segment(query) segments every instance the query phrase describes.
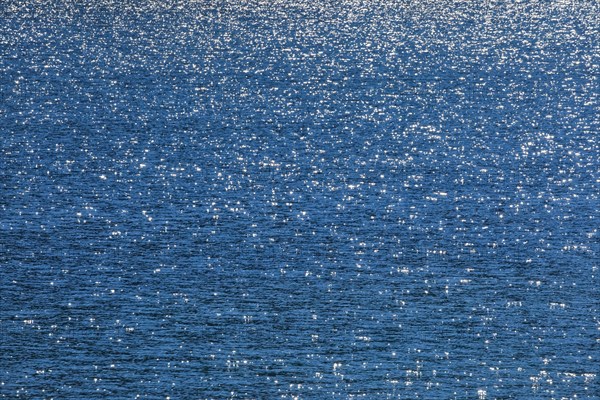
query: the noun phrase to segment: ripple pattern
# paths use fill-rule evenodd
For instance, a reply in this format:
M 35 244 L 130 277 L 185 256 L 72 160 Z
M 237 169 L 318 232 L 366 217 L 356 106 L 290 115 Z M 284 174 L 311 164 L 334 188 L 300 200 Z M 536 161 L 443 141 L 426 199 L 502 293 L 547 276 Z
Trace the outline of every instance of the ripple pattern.
M 0 5 L 0 398 L 11 399 L 300 399 L 600 399 L 600 210 L 600 7 L 597 1 L 321 0 L 124 0 L 5 0 Z

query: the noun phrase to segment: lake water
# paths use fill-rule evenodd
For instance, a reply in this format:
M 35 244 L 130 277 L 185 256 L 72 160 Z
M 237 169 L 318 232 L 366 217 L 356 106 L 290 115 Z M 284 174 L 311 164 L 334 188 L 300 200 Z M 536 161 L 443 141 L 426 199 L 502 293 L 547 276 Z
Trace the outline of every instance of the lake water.
M 600 4 L 596 1 L 455 1 L 333 1 L 257 0 L 81 1 L 5 0 L 0 5 L 0 398 L 13 399 L 600 399 Z

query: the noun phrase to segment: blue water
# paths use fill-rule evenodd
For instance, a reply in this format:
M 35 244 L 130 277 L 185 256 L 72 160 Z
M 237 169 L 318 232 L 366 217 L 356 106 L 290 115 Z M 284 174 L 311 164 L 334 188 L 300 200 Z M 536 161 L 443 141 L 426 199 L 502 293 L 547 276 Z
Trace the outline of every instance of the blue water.
M 13 399 L 385 399 L 600 399 L 600 4 L 596 1 L 456 1 L 297 1 L 200 0 L 136 1 L 3 0 L 0 4 L 0 398 Z

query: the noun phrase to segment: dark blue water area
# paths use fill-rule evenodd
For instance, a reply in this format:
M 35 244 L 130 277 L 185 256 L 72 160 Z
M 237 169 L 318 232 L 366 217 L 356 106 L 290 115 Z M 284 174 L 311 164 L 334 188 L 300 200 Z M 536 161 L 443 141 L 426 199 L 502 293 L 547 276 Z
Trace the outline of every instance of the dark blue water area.
M 245 0 L 91 1 L 7 0 L 0 2 L 0 399 L 600 399 L 600 4 L 596 1 L 427 1 L 249 1 Z

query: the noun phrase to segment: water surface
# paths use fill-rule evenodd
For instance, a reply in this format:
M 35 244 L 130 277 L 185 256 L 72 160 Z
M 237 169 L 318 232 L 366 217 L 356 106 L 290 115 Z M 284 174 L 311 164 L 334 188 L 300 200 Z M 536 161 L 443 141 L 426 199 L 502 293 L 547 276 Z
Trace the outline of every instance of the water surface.
M 30 1 L 4 1 L 0 6 L 0 397 L 10 399 L 183 399 L 268 398 L 529 399 L 600 399 L 599 239 L 600 179 L 600 8 L 596 1 L 244 1 Z

